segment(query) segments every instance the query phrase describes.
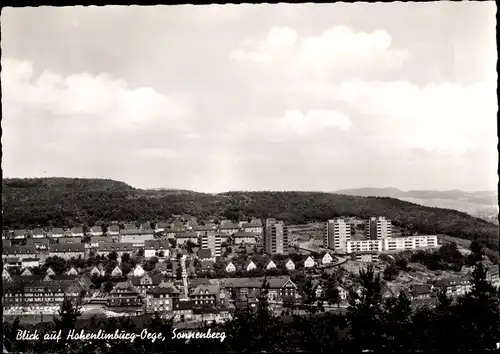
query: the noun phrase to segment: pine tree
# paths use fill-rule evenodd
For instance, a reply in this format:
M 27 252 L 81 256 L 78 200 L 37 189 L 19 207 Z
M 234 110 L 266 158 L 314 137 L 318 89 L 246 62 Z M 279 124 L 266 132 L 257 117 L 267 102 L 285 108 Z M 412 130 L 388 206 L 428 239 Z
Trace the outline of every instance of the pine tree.
M 385 334 L 389 350 L 399 352 L 403 352 L 411 350 L 414 348 L 412 333 L 412 314 L 411 301 L 403 290 L 401 291 L 397 298 L 390 298 L 386 303 L 386 311 L 384 320 Z

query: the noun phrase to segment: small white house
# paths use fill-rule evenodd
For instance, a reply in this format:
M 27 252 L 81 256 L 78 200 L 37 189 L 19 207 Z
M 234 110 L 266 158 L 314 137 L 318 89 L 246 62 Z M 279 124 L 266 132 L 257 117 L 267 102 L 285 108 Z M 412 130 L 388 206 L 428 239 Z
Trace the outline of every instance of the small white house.
M 348 296 L 348 292 L 342 287 L 341 286 L 337 286 L 337 289 L 339 293 L 339 298 L 340 296 L 341 301 L 346 301 Z
M 12 280 L 11 279 L 11 277 L 6 268 L 5 267 L 2 271 L 2 279 L 8 281 Z
M 236 268 L 232 262 L 229 262 L 226 266 L 225 271 L 229 273 L 235 272 L 236 270 Z
M 123 274 L 121 270 L 118 266 L 116 266 L 111 273 L 111 276 L 116 277 L 121 277 Z
M 276 268 L 276 264 L 271 260 L 270 259 L 266 266 L 266 268 L 265 266 L 266 270 L 268 270 Z
M 31 276 L 33 275 L 29 268 L 25 268 L 21 275 L 22 276 Z
M 94 276 L 101 276 L 102 273 L 101 272 L 95 265 L 89 273 L 91 277 Z
M 70 269 L 65 273 L 68 275 L 78 275 L 78 271 L 73 267 L 70 268 L 72 269 Z
M 331 255 L 327 252 L 322 258 L 321 263 L 324 265 L 332 263 L 333 259 Z
M 56 274 L 55 273 L 50 267 L 46 270 L 46 273 L 48 276 L 52 276 Z
M 142 276 L 146 273 L 145 272 L 141 265 L 137 264 L 133 271 L 133 275 L 136 276 Z
M 304 262 L 304 267 L 306 268 L 310 268 L 314 267 L 316 263 L 312 257 L 310 255 Z
M 257 268 L 254 262 L 250 260 L 245 264 L 245 269 L 246 271 L 250 271 L 255 269 Z
M 295 270 L 295 266 L 294 262 L 290 259 L 288 259 L 285 264 L 285 268 L 288 270 Z

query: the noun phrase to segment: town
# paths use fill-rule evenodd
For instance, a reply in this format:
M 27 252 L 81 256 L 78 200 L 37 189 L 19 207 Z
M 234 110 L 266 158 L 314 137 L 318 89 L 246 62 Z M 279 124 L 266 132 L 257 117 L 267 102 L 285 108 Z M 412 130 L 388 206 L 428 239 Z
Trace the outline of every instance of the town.
M 372 217 L 367 220 L 356 218 L 336 218 L 324 223 L 301 225 L 288 225 L 273 218 L 238 221 L 226 220 L 198 220 L 188 215 L 175 215 L 171 221 L 87 226 L 76 226 L 68 230 L 61 228 L 22 230 L 3 230 L 2 241 L 4 318 L 19 318 L 33 322 L 51 321 L 65 298 L 80 304 L 84 315 L 127 316 L 156 313 L 179 324 L 206 321 L 223 322 L 229 320 L 237 307 L 256 308 L 260 291 L 266 286 L 269 304 L 274 314 L 306 313 L 310 305 L 323 300 L 325 311 L 341 311 L 348 307 L 349 292 L 358 291 L 354 278 L 365 265 L 371 264 L 384 274 L 383 297 L 392 297 L 404 292 L 417 304 L 432 304 L 438 291 L 444 289 L 451 296 L 463 295 L 470 290 L 471 269 L 461 265 L 460 269 L 432 270 L 414 260 L 416 253 L 436 252 L 447 247 L 458 254 L 470 252 L 440 239 L 435 235 L 419 235 L 397 227 L 384 217 Z M 495 287 L 500 285 L 498 267 L 485 259 L 489 279 Z

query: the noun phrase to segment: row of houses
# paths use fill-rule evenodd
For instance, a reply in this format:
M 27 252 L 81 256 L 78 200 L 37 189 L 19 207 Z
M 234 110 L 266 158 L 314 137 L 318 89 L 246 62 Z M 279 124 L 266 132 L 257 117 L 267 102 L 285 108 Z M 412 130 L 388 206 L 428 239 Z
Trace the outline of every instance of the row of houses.
M 309 256 L 304 260 L 303 265 L 304 268 L 312 268 L 318 265 L 326 265 L 331 264 L 334 260 L 332 256 L 328 253 L 325 253 L 319 260 L 315 260 L 312 256 Z M 250 271 L 254 270 L 258 268 L 254 261 L 248 259 L 243 265 L 240 269 L 244 271 Z M 283 262 L 284 268 L 290 271 L 296 270 L 296 264 L 289 258 Z M 235 272 L 238 268 L 236 266 L 232 261 L 228 261 L 225 266 L 225 271 L 229 273 Z M 267 270 L 276 269 L 277 267 L 276 263 L 270 258 L 264 265 L 264 269 Z
M 192 233 L 200 237 L 204 232 L 211 231 L 216 231 L 227 236 L 240 232 L 245 232 L 254 235 L 262 235 L 262 223 L 259 219 L 255 219 L 250 222 L 243 222 L 234 223 L 228 220 L 223 220 L 218 226 L 214 223 L 209 223 L 205 225 L 197 225 L 192 222 L 184 223 L 175 222 L 171 224 L 164 222 L 160 222 L 153 226 L 152 223 L 146 222 L 139 226 L 135 224 L 125 224 L 123 228 L 118 225 L 111 225 L 105 230 L 100 226 L 92 226 L 87 232 L 83 226 L 76 226 L 70 229 L 66 229 L 55 227 L 48 230 L 41 228 L 36 228 L 32 230 L 20 229 L 22 230 L 3 230 L 2 239 L 51 238 L 93 236 L 101 236 L 105 235 L 112 236 L 142 236 L 153 235 L 156 233 L 165 233 L 170 237 L 176 237 L 179 233 L 183 239 L 182 233 Z

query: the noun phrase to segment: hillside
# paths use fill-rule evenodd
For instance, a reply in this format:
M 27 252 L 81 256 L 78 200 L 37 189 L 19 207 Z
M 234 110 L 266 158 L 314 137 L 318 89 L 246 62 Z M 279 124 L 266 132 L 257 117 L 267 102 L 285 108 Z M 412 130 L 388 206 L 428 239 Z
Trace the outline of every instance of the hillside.
M 358 189 L 340 190 L 335 193 L 357 196 L 362 196 L 366 197 L 373 196 L 397 198 L 402 200 L 421 205 L 426 206 L 458 210 L 473 216 L 481 218 L 494 223 L 498 223 L 498 196 L 496 192 L 490 191 L 468 192 L 457 190 L 442 191 L 418 190 L 403 191 L 396 188 L 360 188 Z
M 167 220 L 174 214 L 189 214 L 203 219 L 212 218 L 244 219 L 253 216 L 262 218 L 275 217 L 289 223 L 296 224 L 314 221 L 323 221 L 338 216 L 355 216 L 365 218 L 375 215 L 385 216 L 393 220 L 394 224 L 424 233 L 443 234 L 471 240 L 476 234 L 484 244 L 493 249 L 498 249 L 498 226 L 457 211 L 421 206 L 395 199 L 383 197 L 362 197 L 316 192 L 230 192 L 214 195 L 186 191 L 164 190 L 141 190 L 133 188 L 121 182 L 95 179 L 86 180 L 82 179 L 49 178 L 47 179 L 3 179 L 3 228 L 23 228 L 39 226 L 70 226 L 81 223 L 92 225 L 96 223 L 106 224 L 111 221 L 125 222 L 134 220 L 141 221 Z

